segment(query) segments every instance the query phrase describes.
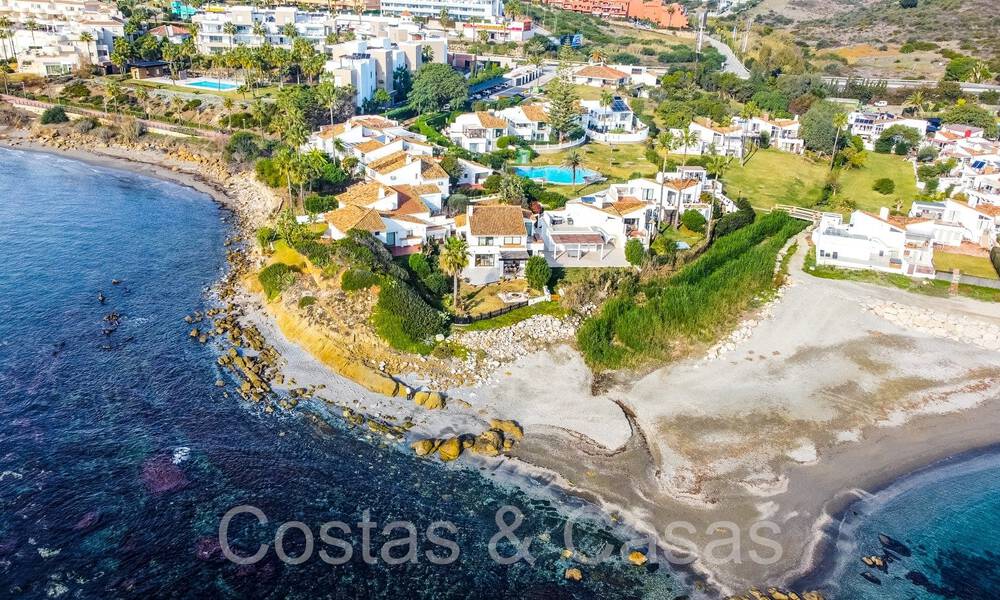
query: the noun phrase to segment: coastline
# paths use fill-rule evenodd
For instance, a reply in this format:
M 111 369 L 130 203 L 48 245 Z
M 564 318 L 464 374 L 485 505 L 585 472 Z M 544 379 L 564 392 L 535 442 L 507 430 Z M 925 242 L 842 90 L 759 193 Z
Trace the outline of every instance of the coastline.
M 551 369 L 545 391 L 556 385 L 555 408 L 540 416 L 531 406 L 541 394 L 534 382 L 520 374 L 500 377 L 496 386 L 477 386 L 469 392 L 477 395 L 471 409 L 436 411 L 423 410 L 404 399 L 379 397 L 329 369 L 287 340 L 256 300 L 248 295 L 237 302 L 250 308 L 247 316 L 263 330 L 269 342 L 277 346 L 298 385 L 311 384 L 310 377 L 341 382 L 335 393 L 343 394 L 353 406 L 393 420 L 415 419 L 414 433 L 437 435 L 467 431 L 484 420 L 481 412 L 499 407 L 503 397 L 516 397 L 523 402 L 504 417 L 524 419 L 527 435 L 513 453 L 514 459 L 482 460 L 492 472 L 515 472 L 512 482 L 544 475 L 549 485 L 604 508 L 608 514 L 618 515 L 635 530 L 654 533 L 666 547 L 671 545 L 652 524 L 668 513 L 704 527 L 721 517 L 750 522 L 780 504 L 782 513 L 797 515 L 783 522 L 791 529 L 782 537 L 791 537 L 793 559 L 765 570 L 707 568 L 702 562 L 693 567 L 722 589 L 733 594 L 750 585 L 799 583 L 829 553 L 827 526 L 851 506 L 856 488 L 872 493 L 957 454 L 982 451 L 1000 442 L 1000 436 L 988 427 L 1000 417 L 996 395 L 957 412 L 908 417 L 903 424 L 868 425 L 857 432 L 858 441 L 845 441 L 818 447 L 820 458 L 800 464 L 786 460 L 780 468 L 780 484 L 737 500 L 728 496 L 709 503 L 697 494 L 677 495 L 675 486 L 665 485 L 656 467 L 668 466 L 672 457 L 646 440 L 657 429 L 642 421 L 634 430 L 626 412 L 638 412 L 631 398 L 613 402 L 622 390 L 613 390 L 596 401 L 572 358 L 560 363 L 538 353 L 503 366 L 501 370 Z M 61 149 L 17 137 L 13 145 L 0 136 L 0 145 L 18 150 L 56 154 L 89 163 L 168 180 L 201 191 L 236 213 L 240 226 L 250 227 L 246 220 L 261 215 L 245 215 L 247 207 L 227 194 L 225 185 L 211 181 L 200 172 L 162 166 L 136 158 L 77 149 Z M 586 401 L 599 417 L 581 432 L 573 429 L 573 418 L 560 424 L 556 417 Z M 816 499 L 826 494 L 829 499 L 816 506 Z M 672 372 L 672 366 L 648 377 Z

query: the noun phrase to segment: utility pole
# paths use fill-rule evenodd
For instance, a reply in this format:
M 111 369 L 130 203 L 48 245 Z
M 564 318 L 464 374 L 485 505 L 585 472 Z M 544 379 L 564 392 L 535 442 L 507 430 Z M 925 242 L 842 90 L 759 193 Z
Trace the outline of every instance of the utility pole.
M 748 49 L 749 37 L 753 21 L 753 17 L 747 18 L 747 27 L 744 36 L 741 53 L 745 55 Z

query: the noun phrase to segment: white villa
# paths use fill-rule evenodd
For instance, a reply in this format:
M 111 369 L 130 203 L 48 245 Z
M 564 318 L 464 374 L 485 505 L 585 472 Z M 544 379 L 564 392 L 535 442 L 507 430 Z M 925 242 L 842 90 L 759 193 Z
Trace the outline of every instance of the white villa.
M 466 214 L 458 216 L 455 220 L 456 233 L 468 242 L 469 264 L 463 272 L 462 277 L 474 285 L 482 285 L 498 281 L 504 277 L 523 277 L 525 263 L 532 253 L 542 250 L 542 243 L 535 239 L 530 214 L 519 206 L 483 203 L 469 205 Z
M 456 119 L 445 131 L 445 135 L 455 143 L 470 152 L 483 153 L 488 153 L 498 149 L 496 143 L 499 138 L 507 135 L 508 123 L 504 118 L 488 111 L 478 111 L 459 115 Z
M 507 121 L 507 133 L 528 141 L 548 141 L 550 133 L 548 114 L 542 104 L 524 104 L 499 111 L 499 115 Z
M 584 100 L 579 103 L 582 109 L 581 123 L 589 139 L 601 143 L 632 143 L 641 142 L 648 138 L 649 131 L 648 127 L 638 119 L 624 99 L 619 96 L 614 96 L 610 105 L 605 106 L 598 100 Z
M 377 116 L 366 115 L 352 117 L 345 122 L 321 127 L 319 131 L 312 134 L 305 147 L 317 149 L 327 154 L 342 158 L 353 155 L 364 164 L 403 150 L 411 154 L 429 156 L 433 154 L 433 145 L 426 141 L 424 136 L 410 132 L 396 121 Z
M 801 124 L 796 117 L 792 119 L 783 119 L 773 118 L 769 115 L 753 116 L 745 122 L 739 118 L 734 119 L 734 125 L 744 128 L 749 136 L 759 139 L 762 133 L 767 133 L 770 147 L 785 152 L 800 154 L 804 153 L 804 141 L 799 135 Z
M 697 138 L 694 144 L 684 148 L 678 148 L 675 152 L 684 152 L 697 155 L 710 153 L 713 149 L 718 155 L 727 156 L 742 157 L 745 150 L 744 140 L 745 136 L 743 128 L 737 125 L 730 125 L 726 126 L 716 123 L 708 118 L 696 118 L 689 125 L 689 132 L 693 133 Z M 673 132 L 678 133 L 679 129 Z
M 868 269 L 923 278 L 933 278 L 935 273 L 933 262 L 933 239 L 925 233 L 912 230 L 902 218 L 891 219 L 888 208 L 882 208 L 878 216 L 859 210 L 853 211 L 849 223 L 844 223 L 841 215 L 837 213 L 824 213 L 818 226 L 811 236 L 816 249 L 816 264 L 856 269 Z
M 605 86 L 616 87 L 626 85 L 629 80 L 629 74 L 620 70 L 601 64 L 583 66 L 576 70 L 571 76 L 571 80 L 574 84 L 581 85 L 587 85 L 595 87 L 601 87 Z
M 848 128 L 851 134 L 860 136 L 868 149 L 872 149 L 874 144 L 885 130 L 895 125 L 899 125 L 915 129 L 921 137 L 926 136 L 929 124 L 926 120 L 920 119 L 901 117 L 888 113 L 879 113 L 854 111 L 848 114 Z

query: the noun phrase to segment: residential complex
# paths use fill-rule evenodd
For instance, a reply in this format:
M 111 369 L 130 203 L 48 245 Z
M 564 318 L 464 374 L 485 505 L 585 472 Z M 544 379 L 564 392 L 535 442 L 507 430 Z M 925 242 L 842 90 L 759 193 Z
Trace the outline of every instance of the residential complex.
M 0 15 L 9 18 L 12 23 L 11 38 L 3 44 L 5 54 L 9 43 L 17 58 L 19 71 L 43 76 L 63 74 L 82 67 L 109 65 L 114 38 L 124 36 L 124 18 L 113 5 L 89 0 L 57 0 L 42 2 L 23 0 L 0 0 Z
M 664 28 L 682 29 L 688 27 L 688 19 L 684 9 L 680 4 L 674 3 L 668 4 L 658 0 L 543 0 L 544 3 L 560 9 L 591 14 L 597 16 L 625 19 L 626 18 L 649 22 Z
M 476 19 L 483 21 L 494 21 L 503 15 L 503 0 L 381 0 L 381 11 L 383 15 L 404 16 L 418 16 L 436 19 L 444 10 L 453 20 L 466 21 Z
M 239 45 L 258 47 L 267 44 L 289 48 L 293 39 L 287 35 L 286 26 L 293 26 L 298 36 L 307 40 L 318 48 L 325 48 L 327 36 L 336 31 L 335 17 L 332 13 L 303 11 L 291 6 L 283 6 L 275 8 L 259 8 L 252 6 L 225 6 L 209 5 L 191 18 L 197 26 L 196 46 L 202 54 L 217 54 L 225 52 Z
M 888 113 L 862 112 L 856 111 L 848 114 L 848 127 L 851 134 L 861 137 L 866 147 L 872 149 L 874 144 L 885 130 L 894 125 L 898 125 L 911 128 L 917 131 L 921 137 L 926 136 L 928 129 L 928 121 L 920 119 L 901 117 Z

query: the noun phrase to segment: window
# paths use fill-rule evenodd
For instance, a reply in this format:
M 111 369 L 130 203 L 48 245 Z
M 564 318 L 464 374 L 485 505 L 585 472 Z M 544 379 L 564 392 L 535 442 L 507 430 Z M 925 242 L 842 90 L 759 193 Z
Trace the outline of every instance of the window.
M 489 246 L 494 244 L 494 237 L 478 237 L 478 245 L 483 246 Z
M 520 244 L 521 238 L 517 236 L 509 236 L 503 238 L 503 245 L 515 245 Z
M 474 258 L 474 263 L 476 267 L 493 267 L 495 263 L 494 260 L 494 255 L 490 254 L 477 254 Z

